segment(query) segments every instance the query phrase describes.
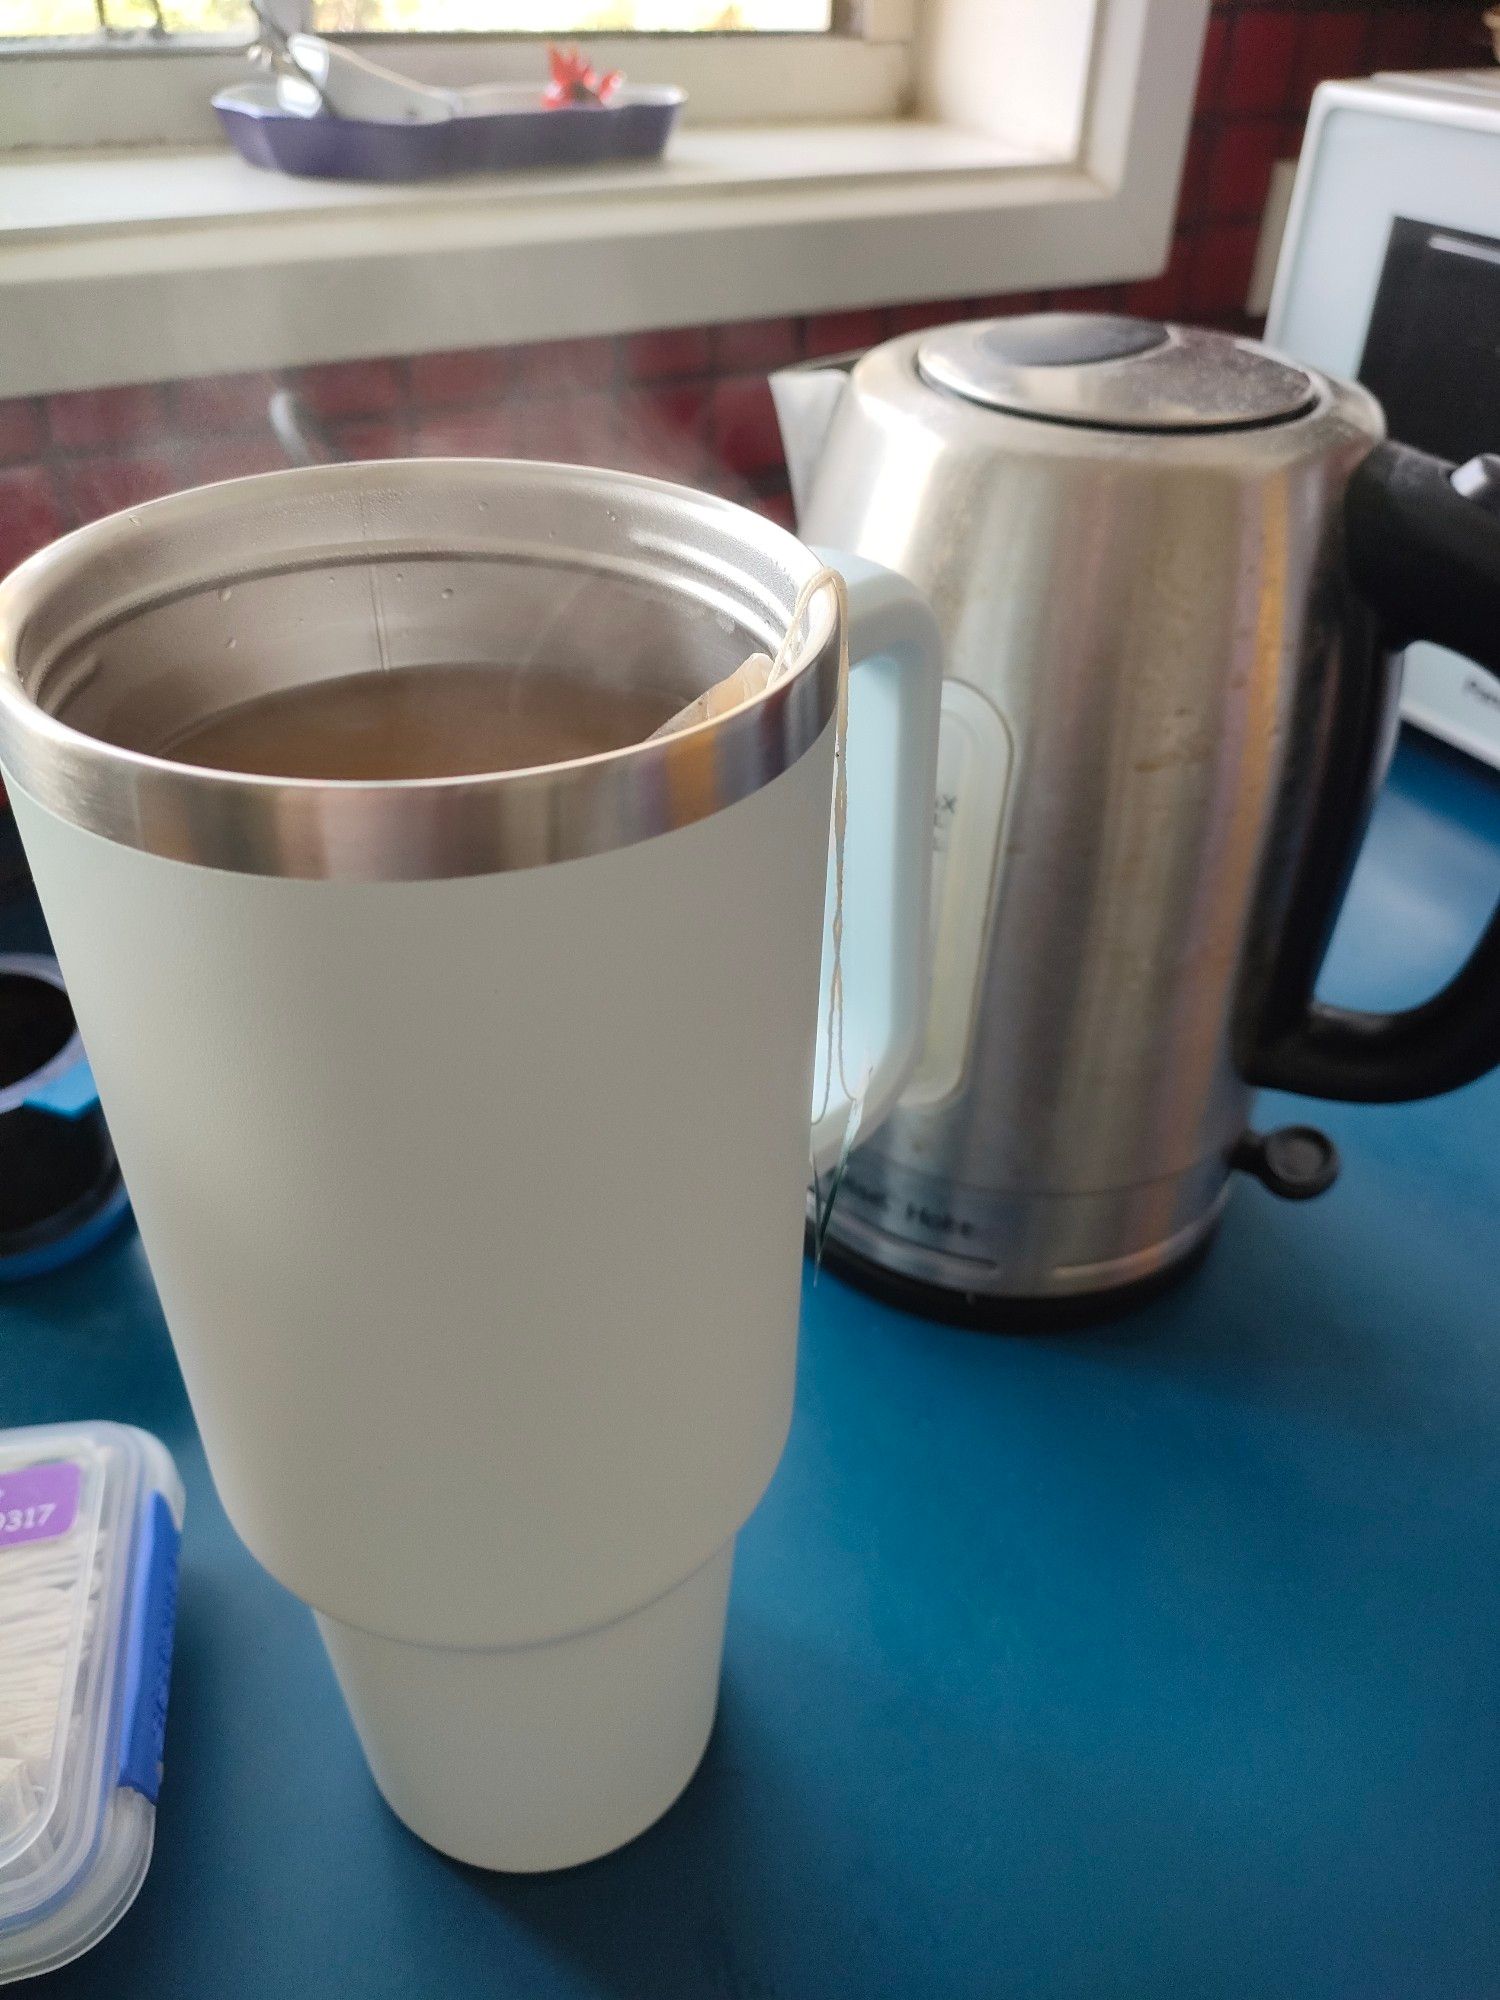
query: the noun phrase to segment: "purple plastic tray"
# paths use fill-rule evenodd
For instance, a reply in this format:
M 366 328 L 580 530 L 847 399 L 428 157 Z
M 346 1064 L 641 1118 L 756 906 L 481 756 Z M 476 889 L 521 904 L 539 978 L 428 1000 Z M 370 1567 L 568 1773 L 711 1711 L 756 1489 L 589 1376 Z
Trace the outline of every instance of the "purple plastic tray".
M 254 82 L 221 89 L 211 100 L 224 131 L 238 152 L 253 165 L 304 177 L 374 182 L 406 182 L 469 173 L 661 158 L 684 99 L 680 89 L 623 86 L 610 105 L 544 109 L 533 101 L 431 123 L 375 122 L 289 112 L 278 105 L 274 83 Z

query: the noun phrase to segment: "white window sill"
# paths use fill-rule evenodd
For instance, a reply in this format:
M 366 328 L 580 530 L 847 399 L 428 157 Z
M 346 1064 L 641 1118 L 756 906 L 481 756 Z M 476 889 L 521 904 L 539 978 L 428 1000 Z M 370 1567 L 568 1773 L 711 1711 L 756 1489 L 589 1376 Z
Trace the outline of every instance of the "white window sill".
M 663 165 L 486 178 L 417 188 L 301 182 L 257 171 L 222 149 L 0 157 L 0 396 L 331 360 L 1131 278 L 1161 267 L 1181 139 L 1113 186 L 1072 165 L 1040 163 L 997 141 L 936 124 L 906 121 L 823 126 L 685 129 Z

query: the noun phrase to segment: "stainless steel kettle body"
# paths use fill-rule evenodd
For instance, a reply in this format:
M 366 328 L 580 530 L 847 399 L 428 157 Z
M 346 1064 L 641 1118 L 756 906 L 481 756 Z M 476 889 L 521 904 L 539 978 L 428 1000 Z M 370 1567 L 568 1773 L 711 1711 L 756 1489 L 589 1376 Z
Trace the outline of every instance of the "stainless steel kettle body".
M 1346 1017 L 1315 1002 L 1311 989 L 1394 728 L 1396 686 L 1358 556 L 1380 596 L 1383 556 L 1405 536 L 1433 544 L 1455 605 L 1500 579 L 1500 522 L 1453 490 L 1443 466 L 1407 495 L 1372 397 L 1224 336 L 1081 316 L 1048 315 L 902 338 L 866 354 L 836 383 L 826 369 L 775 381 L 806 540 L 850 548 L 904 574 L 930 597 L 944 634 L 947 671 L 934 828 L 933 983 L 926 1051 L 897 1113 L 853 1158 L 831 1220 L 834 1260 L 914 1303 L 983 1320 L 1158 1282 L 1207 1242 L 1238 1164 L 1290 1194 L 1319 1192 L 1337 1168 L 1331 1147 L 1311 1130 L 1257 1142 L 1248 1132 L 1253 1084 L 1276 1081 L 1330 1096 L 1407 1096 L 1467 1079 L 1500 1055 L 1474 995 L 1439 998 L 1464 1014 L 1463 1051 L 1412 1017 Z M 1500 1017 L 1500 934 L 1468 969 Z M 1347 503 L 1361 481 L 1368 489 L 1358 524 Z

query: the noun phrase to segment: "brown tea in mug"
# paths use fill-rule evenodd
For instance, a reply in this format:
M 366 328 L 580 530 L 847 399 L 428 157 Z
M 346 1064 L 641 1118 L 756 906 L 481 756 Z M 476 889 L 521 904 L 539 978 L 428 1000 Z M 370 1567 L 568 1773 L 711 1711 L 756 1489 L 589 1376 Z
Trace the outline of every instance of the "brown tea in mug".
M 231 772 L 319 780 L 373 781 L 451 777 L 529 768 L 600 754 L 644 741 L 678 706 L 670 696 L 584 683 L 556 675 L 469 664 L 452 664 L 366 672 L 286 688 L 247 701 L 195 725 L 165 748 L 174 761 Z

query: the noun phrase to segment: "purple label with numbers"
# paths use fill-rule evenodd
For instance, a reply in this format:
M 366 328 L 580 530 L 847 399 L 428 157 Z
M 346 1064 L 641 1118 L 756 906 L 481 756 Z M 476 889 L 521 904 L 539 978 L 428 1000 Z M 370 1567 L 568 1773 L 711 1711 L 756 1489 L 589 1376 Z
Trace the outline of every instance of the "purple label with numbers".
M 11 1472 L 0 1470 L 0 1554 L 12 1547 L 46 1540 L 66 1534 L 76 1520 L 82 1480 L 81 1466 L 67 1460 L 34 1465 Z

